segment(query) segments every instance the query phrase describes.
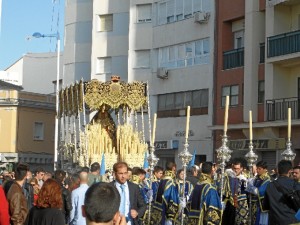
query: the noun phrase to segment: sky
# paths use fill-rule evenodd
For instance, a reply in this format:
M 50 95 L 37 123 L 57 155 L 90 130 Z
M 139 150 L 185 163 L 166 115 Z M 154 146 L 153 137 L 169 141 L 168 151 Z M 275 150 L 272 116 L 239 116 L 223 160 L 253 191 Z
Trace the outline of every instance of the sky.
M 0 10 L 2 9 L 0 16 L 0 71 L 4 70 L 18 60 L 26 53 L 47 52 L 56 52 L 56 38 L 32 38 L 28 41 L 26 38 L 36 32 L 47 35 L 59 32 L 61 41 L 61 52 L 63 49 L 64 13 L 64 0 L 0 0 Z

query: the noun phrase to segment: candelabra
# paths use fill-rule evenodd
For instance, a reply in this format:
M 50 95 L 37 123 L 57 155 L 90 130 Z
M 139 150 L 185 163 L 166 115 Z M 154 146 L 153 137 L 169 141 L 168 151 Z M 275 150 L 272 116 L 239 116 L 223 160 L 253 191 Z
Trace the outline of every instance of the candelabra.
M 184 145 L 184 148 L 182 152 L 178 155 L 180 160 L 182 161 L 183 169 L 184 172 L 183 181 L 182 191 L 183 195 L 181 201 L 184 201 L 182 202 L 186 203 L 185 195 L 186 177 L 186 169 L 189 162 L 191 161 L 192 157 L 192 156 L 188 150 L 188 147 L 189 145 L 186 138 Z M 184 209 L 186 206 L 186 204 L 184 204 L 181 210 L 181 225 L 185 224 L 184 223 Z
M 249 146 L 249 151 L 245 156 L 246 159 L 248 163 L 249 169 L 252 169 L 254 163 L 257 161 L 258 157 L 253 151 L 253 143 L 254 142 L 250 141 Z M 253 173 L 250 173 L 250 178 L 252 174 Z
M 155 152 L 155 148 L 153 144 L 151 144 L 150 147 L 150 153 L 147 158 L 147 159 L 149 166 L 150 171 L 150 175 L 149 190 L 152 191 L 152 179 L 154 168 L 159 160 L 154 153 Z M 150 225 L 151 215 L 151 210 L 152 200 L 150 197 L 148 208 L 149 206 L 148 215 L 148 225 Z M 152 192 L 152 196 L 153 198 L 153 194 Z
M 245 156 L 246 159 L 249 167 L 250 173 L 250 178 L 254 177 L 253 176 L 252 172 L 253 164 L 257 161 L 258 157 L 253 151 L 253 144 L 252 140 L 250 140 L 249 147 L 249 151 Z M 252 196 L 250 193 L 249 198 L 249 219 L 250 223 L 248 224 L 251 224 L 252 220 Z
M 222 146 L 218 149 L 216 150 L 217 156 L 217 158 L 220 164 L 221 170 L 221 182 L 220 187 L 221 185 L 220 195 L 221 201 L 223 201 L 222 198 L 223 198 L 224 180 L 224 175 L 226 162 L 230 161 L 232 150 L 231 151 L 227 145 L 228 139 L 228 138 L 226 134 L 225 133 L 222 137 Z
M 285 151 L 284 152 L 283 151 L 281 155 L 283 156 L 285 160 L 293 161 L 294 160 L 296 155 L 292 150 L 291 148 L 292 144 L 290 139 L 288 139 L 286 145 L 287 147 Z

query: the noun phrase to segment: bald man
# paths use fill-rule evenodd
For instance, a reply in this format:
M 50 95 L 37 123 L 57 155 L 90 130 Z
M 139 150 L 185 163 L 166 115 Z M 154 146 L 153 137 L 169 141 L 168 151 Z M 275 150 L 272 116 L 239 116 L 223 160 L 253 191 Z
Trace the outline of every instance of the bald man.
M 84 197 L 87 190 L 89 188 L 88 183 L 88 173 L 84 171 L 81 171 L 79 175 L 80 179 L 80 186 L 76 189 L 73 190 L 71 195 L 72 207 L 73 208 L 70 215 L 70 225 L 79 225 L 86 224 L 86 220 L 85 219 L 82 215 L 82 205 L 84 205 Z

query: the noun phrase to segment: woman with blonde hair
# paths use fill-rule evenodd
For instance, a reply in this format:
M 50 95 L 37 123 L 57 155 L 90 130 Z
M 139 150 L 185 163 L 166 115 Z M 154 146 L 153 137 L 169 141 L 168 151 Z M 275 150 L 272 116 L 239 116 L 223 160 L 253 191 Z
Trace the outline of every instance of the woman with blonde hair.
M 31 184 L 33 188 L 34 200 L 33 205 L 36 206 L 37 202 L 38 196 L 40 189 L 37 178 L 31 178 L 29 183 Z
M 62 209 L 63 205 L 62 194 L 61 188 L 59 183 L 53 179 L 48 179 L 43 185 L 38 195 L 37 203 L 30 211 L 28 215 L 26 220 L 25 225 L 65 225 L 64 215 L 61 209 Z

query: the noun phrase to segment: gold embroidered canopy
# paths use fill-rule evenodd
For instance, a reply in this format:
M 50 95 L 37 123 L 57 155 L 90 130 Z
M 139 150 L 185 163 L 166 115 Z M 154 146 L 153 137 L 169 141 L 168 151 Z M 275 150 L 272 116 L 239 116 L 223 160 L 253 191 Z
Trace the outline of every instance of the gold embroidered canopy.
M 111 108 L 115 109 L 122 108 L 122 109 L 127 108 L 130 110 L 140 110 L 147 102 L 146 87 L 146 83 L 135 81 L 131 83 L 126 83 L 118 80 L 121 78 L 118 76 L 112 76 L 112 81 L 102 82 L 98 80 L 92 80 L 88 82 L 80 82 L 65 88 L 59 92 L 60 99 L 59 104 L 59 117 L 62 117 L 62 115 L 69 116 L 78 115 L 78 112 L 82 112 L 84 103 L 91 111 L 100 110 L 104 108 Z

